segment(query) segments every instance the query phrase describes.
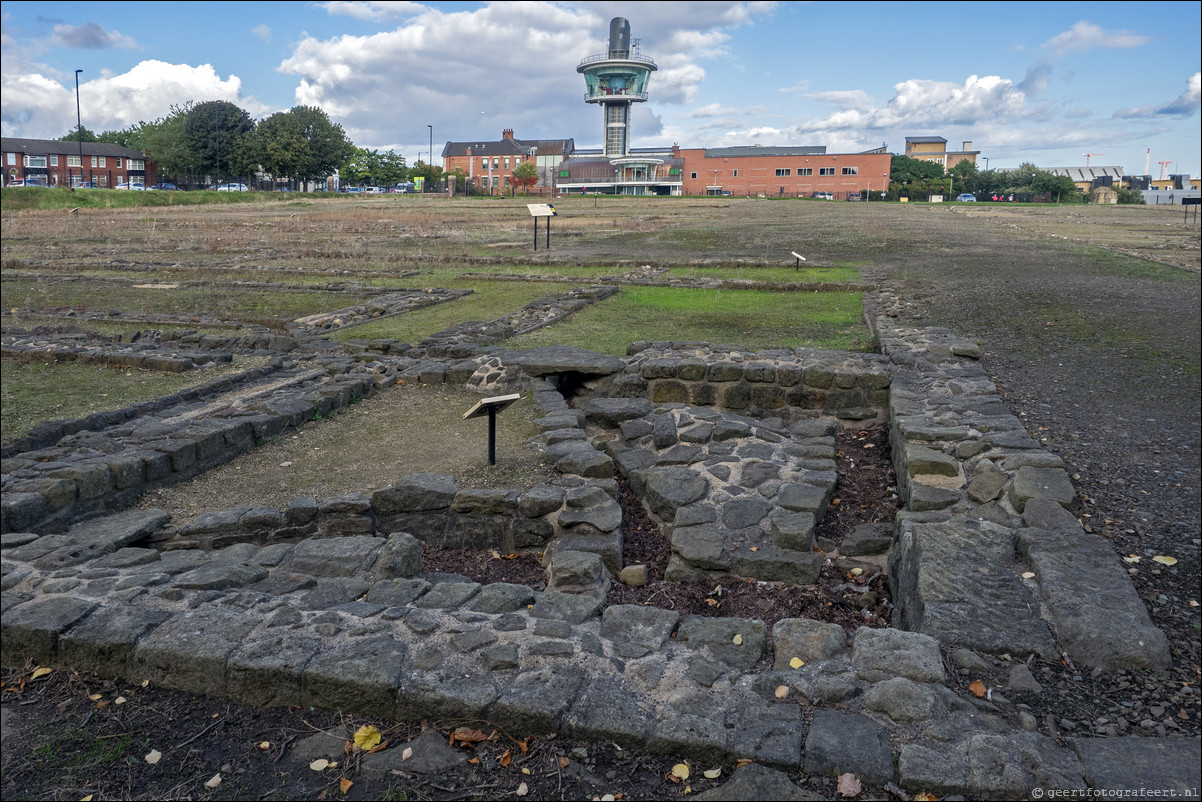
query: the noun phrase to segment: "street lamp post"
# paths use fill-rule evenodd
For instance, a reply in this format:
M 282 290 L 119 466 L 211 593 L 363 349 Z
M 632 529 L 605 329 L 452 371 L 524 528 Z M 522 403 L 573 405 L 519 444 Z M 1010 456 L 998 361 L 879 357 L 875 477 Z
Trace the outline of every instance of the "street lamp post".
M 77 107 L 77 139 L 79 154 L 79 162 L 81 177 L 81 189 L 84 183 L 84 175 L 82 145 L 82 130 L 80 106 L 79 91 L 79 75 L 83 69 L 75 69 L 75 76 Z
M 432 124 L 428 124 L 429 134 L 429 167 L 431 175 L 430 176 L 431 183 L 433 183 L 434 177 L 432 159 Z

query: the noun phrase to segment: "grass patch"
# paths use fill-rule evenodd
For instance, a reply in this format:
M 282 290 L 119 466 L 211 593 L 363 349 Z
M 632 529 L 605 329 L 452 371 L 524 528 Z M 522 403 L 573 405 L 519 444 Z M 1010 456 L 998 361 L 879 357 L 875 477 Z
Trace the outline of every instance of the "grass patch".
M 393 339 L 413 343 L 456 324 L 468 321 L 490 321 L 507 314 L 517 312 L 529 303 L 539 298 L 560 294 L 576 285 L 511 281 L 485 282 L 456 279 L 437 282 L 437 286 L 454 289 L 463 288 L 475 289 L 474 293 L 452 301 L 420 309 L 398 316 L 379 320 L 342 330 L 332 335 L 336 340 Z
M 463 420 L 462 414 L 482 396 L 455 386 L 402 384 L 387 389 L 323 420 L 314 420 L 229 463 L 182 484 L 151 492 L 141 504 L 165 510 L 185 520 L 207 510 L 264 505 L 283 509 L 292 499 L 304 496 L 323 498 L 346 493 L 366 493 L 396 484 L 406 476 L 424 471 L 454 474 L 460 487 L 528 488 L 550 480 L 537 452 L 523 445 L 538 432 L 535 420 L 539 417 L 528 394 L 497 418 L 497 466 L 487 465 L 487 419 Z
M 266 192 L 220 192 L 200 190 L 190 191 L 122 191 L 107 189 L 74 189 L 66 187 L 10 187 L 0 190 L 0 207 L 5 211 L 70 209 L 75 208 L 120 208 L 190 206 L 225 204 L 253 204 L 283 201 L 279 195 Z M 315 200 L 333 195 L 305 194 L 306 200 Z
M 122 311 L 182 315 L 203 315 L 249 322 L 281 321 L 358 304 L 370 296 L 364 294 L 261 288 L 238 287 L 214 281 L 208 286 L 183 286 L 173 289 L 143 289 L 107 282 L 36 280 L 5 281 L 0 287 L 3 308 L 53 308 L 64 307 L 87 311 L 118 309 Z
M 779 347 L 810 347 L 841 350 L 868 350 L 872 342 L 861 318 L 861 297 L 859 293 L 775 293 L 755 291 L 703 290 L 656 287 L 624 287 L 616 296 L 572 315 L 566 322 L 506 341 L 507 348 L 524 348 L 552 344 L 572 344 L 615 355 L 623 355 L 632 340 L 704 341 L 759 349 Z
M 848 281 L 858 281 L 862 278 L 858 267 L 803 267 L 799 270 L 789 267 L 675 267 L 668 272 L 672 278 L 721 279 L 737 279 L 784 284 L 799 283 Z
M 176 392 L 226 374 L 238 372 L 263 363 L 264 359 L 235 356 L 231 365 L 197 370 L 185 373 L 169 373 L 81 363 L 54 363 L 3 358 L 0 374 L 0 439 L 6 442 L 22 436 L 35 426 L 51 420 L 77 418 L 99 412 L 121 408 Z

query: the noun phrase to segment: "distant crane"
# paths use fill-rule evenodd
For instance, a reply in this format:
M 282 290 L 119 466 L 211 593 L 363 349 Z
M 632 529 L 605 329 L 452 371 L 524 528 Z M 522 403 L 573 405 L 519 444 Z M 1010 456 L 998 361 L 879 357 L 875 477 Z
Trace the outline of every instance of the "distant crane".
M 1099 153 L 1087 153 L 1082 155 L 1086 158 L 1085 167 L 1089 169 L 1090 163 L 1090 157 L 1103 155 L 1105 154 Z
M 1160 161 L 1157 163 L 1161 166 L 1160 180 L 1165 180 L 1167 177 L 1167 167 L 1172 164 L 1172 161 Z

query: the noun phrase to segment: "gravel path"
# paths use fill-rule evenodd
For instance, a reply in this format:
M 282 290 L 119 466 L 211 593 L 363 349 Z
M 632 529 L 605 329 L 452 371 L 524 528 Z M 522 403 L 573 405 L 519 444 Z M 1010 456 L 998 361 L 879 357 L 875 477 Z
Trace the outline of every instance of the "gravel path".
M 1155 624 L 1167 633 L 1176 663 L 1171 675 L 1140 689 L 1145 705 L 1161 716 L 1128 715 L 1150 733 L 1164 731 L 1162 719 L 1181 712 L 1171 702 L 1189 685 L 1188 732 L 1198 730 L 1200 542 L 1200 449 L 1202 442 L 1199 405 L 1200 319 L 1199 276 L 1196 272 L 1141 262 L 1102 249 L 1059 241 L 983 220 L 948 221 L 938 227 L 944 240 L 932 259 L 904 249 L 876 275 L 908 301 L 903 317 L 916 324 L 943 326 L 981 343 L 984 363 L 1011 409 L 1028 423 L 1028 430 L 1064 459 L 1084 505 L 1080 515 L 1087 528 L 1106 537 L 1121 557 L 1140 557 L 1128 568 Z M 1107 727 L 1115 719 L 1094 712 L 1094 729 Z M 1177 564 L 1169 568 L 1150 560 L 1158 555 L 1176 558 Z

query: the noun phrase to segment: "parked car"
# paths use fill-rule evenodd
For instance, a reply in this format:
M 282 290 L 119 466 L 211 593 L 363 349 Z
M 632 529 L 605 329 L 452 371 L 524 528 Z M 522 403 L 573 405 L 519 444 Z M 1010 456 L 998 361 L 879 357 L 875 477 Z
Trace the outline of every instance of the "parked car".
M 250 190 L 244 183 L 227 183 L 212 187 L 216 191 L 233 192 L 245 192 Z
M 116 185 L 113 189 L 120 190 L 133 190 L 142 191 L 146 190 L 146 186 L 142 183 L 136 182 L 123 182 Z
M 29 177 L 22 179 L 15 179 L 9 182 L 8 186 L 13 187 L 46 187 L 48 185 L 45 179 L 40 177 Z
M 364 192 L 368 194 L 383 194 L 388 191 L 384 189 L 379 187 L 372 186 L 364 188 Z
M 976 196 L 970 193 L 963 193 L 957 196 L 957 201 L 962 202 L 976 202 Z
M 834 199 L 833 193 L 829 192 L 813 192 L 812 197 L 816 199 L 830 200 Z
M 365 189 L 362 187 L 347 186 L 341 188 L 340 192 L 344 193 L 355 194 L 360 194 L 365 192 Z
M 174 191 L 178 191 L 179 189 L 177 185 L 167 182 L 152 185 L 149 189 L 151 190 Z

